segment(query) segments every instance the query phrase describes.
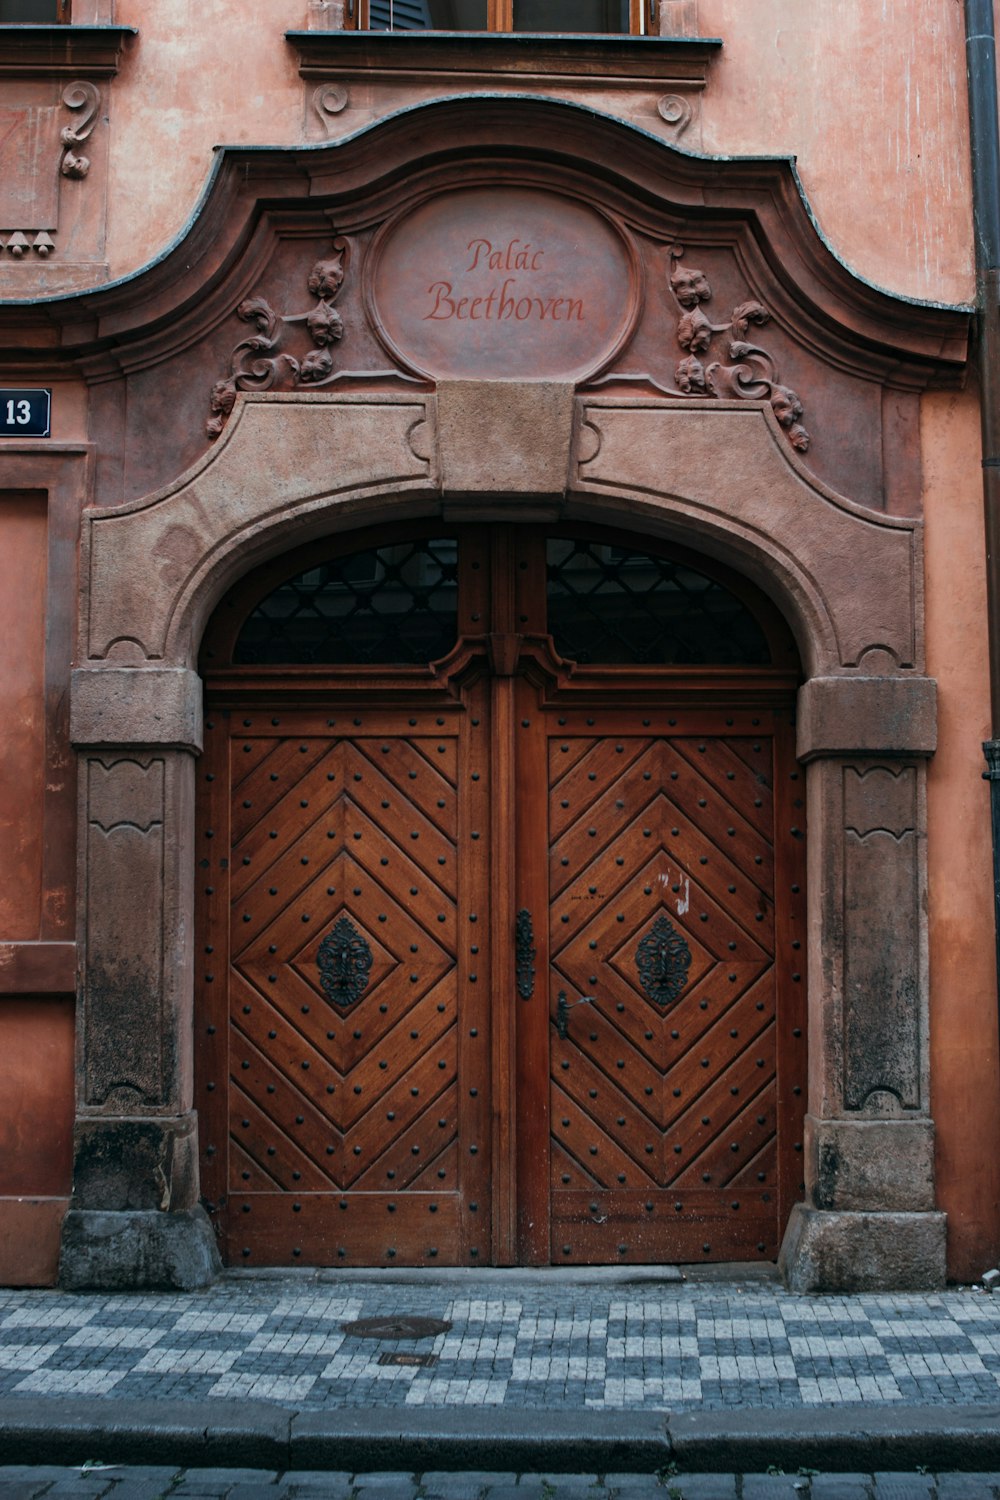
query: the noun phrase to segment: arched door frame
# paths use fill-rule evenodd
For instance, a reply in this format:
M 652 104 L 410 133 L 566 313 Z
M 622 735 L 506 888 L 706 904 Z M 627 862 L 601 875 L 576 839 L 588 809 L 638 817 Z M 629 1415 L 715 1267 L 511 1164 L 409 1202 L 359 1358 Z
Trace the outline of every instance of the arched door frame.
M 583 397 L 560 385 L 478 382 L 473 404 L 467 386 L 442 384 L 431 394 L 241 398 L 219 445 L 168 489 L 130 505 L 85 514 L 80 641 L 73 691 L 71 736 L 81 755 L 79 1060 L 74 1199 L 64 1232 L 62 1279 L 69 1286 L 205 1283 L 216 1271 L 214 1244 L 199 1203 L 191 1074 L 193 766 L 201 744 L 201 684 L 194 668 L 204 624 L 227 587 L 258 562 L 320 535 L 404 516 L 576 518 L 673 538 L 742 570 L 775 600 L 796 635 L 807 678 L 800 694 L 798 751 L 807 771 L 810 837 L 809 1112 L 804 1142 L 807 1202 L 793 1213 L 781 1257 L 787 1280 L 798 1288 L 938 1284 L 944 1277 L 944 1216 L 934 1212 L 927 1060 L 924 765 L 935 746 L 935 684 L 922 674 L 921 523 L 874 513 L 823 488 L 789 451 L 768 404 Z
M 195 966 L 195 1087 L 203 1199 L 229 1264 L 452 1264 L 518 1264 L 773 1258 L 802 1182 L 801 1144 L 806 1093 L 805 777 L 794 761 L 794 695 L 802 677 L 795 647 L 781 614 L 744 576 L 672 544 L 592 524 L 422 521 L 342 532 L 270 560 L 227 591 L 203 637 L 206 749 L 197 771 L 196 953 L 213 955 Z M 547 585 L 554 538 L 593 562 L 609 548 L 659 556 L 712 582 L 746 613 L 715 633 L 706 605 L 703 665 L 636 661 L 617 632 L 619 595 L 604 622 L 610 633 L 589 662 L 573 663 Z M 358 650 L 325 652 L 329 622 L 321 610 L 307 649 L 281 625 L 290 579 L 308 620 L 312 584 L 347 608 L 370 598 L 368 582 L 351 595 L 352 563 L 385 546 L 390 595 L 402 584 L 401 556 L 435 566 L 444 537 L 454 549 L 454 608 L 429 660 L 419 611 L 379 659 L 346 627 Z M 403 991 L 391 966 L 345 1010 L 319 1006 L 331 1029 L 312 1031 L 311 949 L 344 920 L 394 955 L 448 952 L 448 987 Z M 655 914 L 695 966 L 676 997 L 648 1001 L 628 980 Z M 456 934 L 438 905 L 402 939 L 414 902 L 392 901 L 397 876 L 415 898 L 426 877 L 408 859 L 407 833 L 433 846 L 457 918 Z M 426 732 L 451 743 L 456 776 L 421 803 L 423 771 L 410 740 Z M 626 1037 L 613 1089 L 579 1115 L 562 1085 L 603 1066 Z M 570 1111 L 604 1187 L 573 1183 Z M 558 1012 L 558 992 L 569 984 L 596 994 L 592 1025 Z M 663 1149 L 636 1163 L 631 1127 L 649 1117 Z M 427 1097 L 421 1035 L 435 1049 L 442 1105 Z M 456 1024 L 443 1039 L 426 1022 L 430 997 L 441 1015 L 454 1003 Z M 519 917 L 530 927 L 530 975 L 514 966 Z M 405 1076 L 391 1070 L 399 1030 L 410 1030 Z M 605 599 L 584 562 L 587 616 Z M 601 805 L 599 848 L 578 839 Z M 381 814 L 354 782 L 378 779 Z M 631 590 L 650 577 L 625 565 L 617 578 Z M 430 819 L 421 832 L 401 822 L 412 805 Z M 371 1046 L 380 1051 L 381 1088 L 370 1088 Z M 695 623 L 679 620 L 680 641 L 694 643 Z M 380 880 L 363 856 L 378 842 Z M 392 792 L 397 753 L 409 774 Z M 245 642 L 268 619 L 276 635 Z

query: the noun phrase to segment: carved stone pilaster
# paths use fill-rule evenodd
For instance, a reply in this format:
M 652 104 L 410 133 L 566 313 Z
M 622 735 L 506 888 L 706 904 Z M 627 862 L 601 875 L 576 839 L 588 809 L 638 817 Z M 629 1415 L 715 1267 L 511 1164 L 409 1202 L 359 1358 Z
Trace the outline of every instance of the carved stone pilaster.
M 188 841 L 176 831 L 192 827 L 195 754 L 201 739 L 200 682 L 194 673 L 180 669 L 102 669 L 75 672 L 70 725 L 80 756 L 80 845 L 83 863 L 79 920 L 78 1071 L 73 1200 L 64 1235 L 61 1278 L 66 1286 L 199 1285 L 213 1277 L 218 1264 L 210 1229 L 198 1205 L 196 1120 L 192 1112 L 191 1040 L 192 937 L 190 919 L 194 865 Z
M 799 754 L 809 765 L 810 882 L 815 940 L 810 944 L 811 1086 L 805 1143 L 807 1202 L 793 1210 L 780 1261 L 788 1284 L 798 1290 L 861 1290 L 873 1286 L 904 1288 L 944 1284 L 945 1216 L 934 1212 L 933 1137 L 929 1093 L 925 766 L 935 742 L 935 684 L 926 678 L 814 678 L 800 693 Z
M 81 1063 L 81 1106 L 125 1114 L 163 1108 L 177 1093 L 164 1052 L 163 985 L 166 940 L 164 915 L 168 764 L 165 755 L 109 752 L 86 757 L 82 768 L 85 799 L 84 827 L 88 880 L 84 890 L 83 930 L 85 959 L 81 1003 L 87 1014 Z

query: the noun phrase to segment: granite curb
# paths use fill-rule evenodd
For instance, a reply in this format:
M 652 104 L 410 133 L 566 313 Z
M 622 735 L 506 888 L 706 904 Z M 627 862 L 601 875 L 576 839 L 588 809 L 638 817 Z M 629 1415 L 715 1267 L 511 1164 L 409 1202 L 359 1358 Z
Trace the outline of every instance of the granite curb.
M 681 1472 L 750 1473 L 767 1470 L 880 1471 L 917 1468 L 981 1471 L 1000 1469 L 1000 1405 L 942 1407 L 910 1406 L 881 1410 L 863 1407 L 784 1411 L 754 1409 L 729 1412 L 509 1411 L 462 1409 L 300 1411 L 270 1402 L 117 1401 L 102 1399 L 0 1399 L 0 1447 L 6 1464 L 78 1464 L 90 1459 L 119 1464 L 327 1471 L 408 1470 L 653 1473 L 675 1463 Z

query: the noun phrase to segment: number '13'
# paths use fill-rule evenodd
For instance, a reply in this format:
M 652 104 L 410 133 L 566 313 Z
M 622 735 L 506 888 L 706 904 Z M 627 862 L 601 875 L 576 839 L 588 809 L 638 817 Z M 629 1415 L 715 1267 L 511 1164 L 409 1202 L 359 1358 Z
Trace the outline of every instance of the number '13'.
M 6 402 L 6 420 L 9 425 L 29 425 L 31 418 L 31 410 L 30 403 L 26 398 L 16 402 L 12 398 Z

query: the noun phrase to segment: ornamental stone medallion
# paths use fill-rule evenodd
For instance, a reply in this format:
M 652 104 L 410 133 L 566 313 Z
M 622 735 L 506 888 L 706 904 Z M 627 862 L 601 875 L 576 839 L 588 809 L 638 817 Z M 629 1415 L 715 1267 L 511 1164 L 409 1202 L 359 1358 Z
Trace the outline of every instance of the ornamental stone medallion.
M 366 269 L 365 292 L 372 324 L 392 358 L 415 374 L 443 379 L 577 380 L 593 374 L 612 360 L 634 330 L 641 304 L 639 259 L 624 232 L 594 208 L 550 191 L 513 187 L 460 190 L 442 194 L 390 221 L 376 239 Z

